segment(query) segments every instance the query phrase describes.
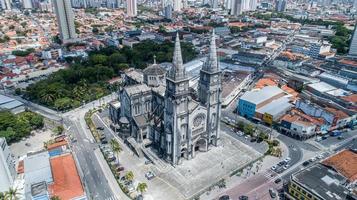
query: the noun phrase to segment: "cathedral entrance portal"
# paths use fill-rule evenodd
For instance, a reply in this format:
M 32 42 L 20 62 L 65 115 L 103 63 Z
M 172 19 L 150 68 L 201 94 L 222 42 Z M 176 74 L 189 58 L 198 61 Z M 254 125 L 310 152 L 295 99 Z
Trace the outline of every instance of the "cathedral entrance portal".
M 186 158 L 186 159 L 189 157 L 187 156 L 188 154 L 187 148 L 183 148 L 181 151 L 181 158 Z
M 202 152 L 207 151 L 207 143 L 206 139 L 201 138 L 201 139 L 198 140 L 194 146 L 194 151 L 200 151 Z

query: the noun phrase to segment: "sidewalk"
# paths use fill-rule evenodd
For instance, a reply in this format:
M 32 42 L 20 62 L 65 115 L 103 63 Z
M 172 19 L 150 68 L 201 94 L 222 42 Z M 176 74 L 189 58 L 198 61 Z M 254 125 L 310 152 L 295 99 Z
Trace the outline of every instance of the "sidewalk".
M 270 168 L 281 160 L 281 158 L 276 157 L 267 155 L 269 156 L 265 156 L 260 160 L 259 160 L 251 165 L 244 168 L 241 172 L 242 173 L 229 177 L 226 181 L 226 186 L 225 188 L 221 188 L 215 187 L 210 191 L 205 193 L 200 196 L 200 199 L 214 199 L 225 191 L 226 191 L 233 188 L 247 180 L 247 179 L 256 175 L 259 173 L 265 172 L 270 169 Z M 289 153 L 289 149 L 288 148 L 284 143 L 280 142 L 280 146 L 282 150 L 282 158 L 284 158 L 288 157 Z
M 110 187 L 114 195 L 121 200 L 130 200 L 130 198 L 126 196 L 126 195 L 121 189 L 118 185 L 118 184 L 115 178 L 112 173 L 110 168 L 107 163 L 104 157 L 98 148 L 94 152 L 95 155 L 99 163 L 102 170 L 107 178 Z

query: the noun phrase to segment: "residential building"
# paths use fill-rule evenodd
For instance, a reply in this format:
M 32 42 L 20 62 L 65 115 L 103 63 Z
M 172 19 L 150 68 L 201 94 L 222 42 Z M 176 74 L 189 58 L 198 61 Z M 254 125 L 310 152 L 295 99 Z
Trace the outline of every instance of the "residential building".
M 11 1 L 9 0 L 0 0 L 0 6 L 2 10 L 11 10 Z
M 298 139 L 304 140 L 312 137 L 316 135 L 317 124 L 316 124 L 304 115 L 300 115 L 300 113 L 296 112 L 292 112 L 283 116 L 280 121 L 280 129 L 282 133 Z
M 62 57 L 62 50 L 61 48 L 57 48 L 51 49 L 53 48 L 49 48 L 42 51 L 42 58 L 47 59 L 55 59 L 55 60 Z
M 347 149 L 335 154 L 323 161 L 312 165 L 297 172 L 292 175 L 288 187 L 289 192 L 288 197 L 296 199 L 307 199 L 326 200 L 347 199 L 348 194 L 352 191 L 356 190 L 355 184 L 357 180 L 357 151 Z
M 164 15 L 166 19 L 172 19 L 172 6 L 173 5 L 169 4 L 165 6 L 164 9 Z
M 64 43 L 73 41 L 77 38 L 75 30 L 74 20 L 74 16 L 72 7 L 71 2 L 70 0 L 57 0 L 53 2 L 56 14 L 56 17 L 60 35 L 62 40 Z
M 277 0 L 275 4 L 275 8 L 276 12 L 284 12 L 286 8 L 287 1 L 285 0 Z
M 183 4 L 182 0 L 173 0 L 173 10 L 176 11 L 181 11 L 183 7 L 183 5 L 181 4 Z
M 15 165 L 15 161 L 6 142 L 5 138 L 1 137 L 3 138 L 0 138 L 0 175 L 1 179 L 0 184 L 0 192 L 4 192 L 9 190 L 10 187 L 12 187 L 16 174 Z
M 231 13 L 231 15 L 237 16 L 242 14 L 244 10 L 244 1 L 246 0 L 231 0 L 232 4 Z
M 33 8 L 32 1 L 30 0 L 22 0 L 22 4 L 24 9 L 32 9 Z
M 137 0 L 127 0 L 126 2 L 127 10 L 127 14 L 129 17 L 133 17 L 137 16 Z
M 353 57 L 357 57 L 357 27 L 356 25 L 352 36 L 351 42 L 349 48 L 349 56 Z

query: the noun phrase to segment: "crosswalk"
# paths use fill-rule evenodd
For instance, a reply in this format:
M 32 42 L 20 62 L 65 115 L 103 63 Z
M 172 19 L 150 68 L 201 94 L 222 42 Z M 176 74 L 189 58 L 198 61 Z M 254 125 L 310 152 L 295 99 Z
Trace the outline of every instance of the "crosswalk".
M 118 198 L 114 196 L 109 196 L 111 197 L 108 197 L 102 200 L 120 200 Z
M 277 173 L 271 170 L 266 170 L 262 175 L 268 179 L 270 182 L 270 180 L 278 178 L 279 176 Z

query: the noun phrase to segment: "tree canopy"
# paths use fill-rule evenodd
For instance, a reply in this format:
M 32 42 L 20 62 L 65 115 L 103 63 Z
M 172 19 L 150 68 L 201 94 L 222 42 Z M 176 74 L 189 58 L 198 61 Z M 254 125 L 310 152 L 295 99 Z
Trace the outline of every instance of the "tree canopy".
M 5 137 L 8 143 L 10 143 L 18 141 L 22 138 L 27 136 L 30 135 L 30 134 L 32 130 L 42 128 L 44 124 L 43 119 L 44 118 L 36 113 L 35 113 L 27 111 L 16 115 L 8 111 L 0 111 L 0 137 Z
M 153 62 L 153 56 L 156 55 L 157 62 L 170 62 L 173 56 L 174 44 L 169 41 L 160 44 L 147 40 L 136 45 L 132 48 L 126 47 L 119 49 L 115 47 L 109 47 L 90 52 L 88 60 L 82 61 L 75 60 L 69 68 L 60 70 L 50 75 L 48 78 L 35 83 L 26 88 L 25 97 L 30 100 L 55 109 L 61 111 L 68 110 L 79 106 L 84 102 L 88 102 L 102 97 L 110 93 L 110 88 L 107 81 L 114 77 L 119 75 L 121 71 L 129 67 L 132 67 L 141 69 L 146 68 L 149 64 Z M 197 55 L 192 45 L 188 43 L 182 43 L 181 45 L 184 63 L 191 60 Z

